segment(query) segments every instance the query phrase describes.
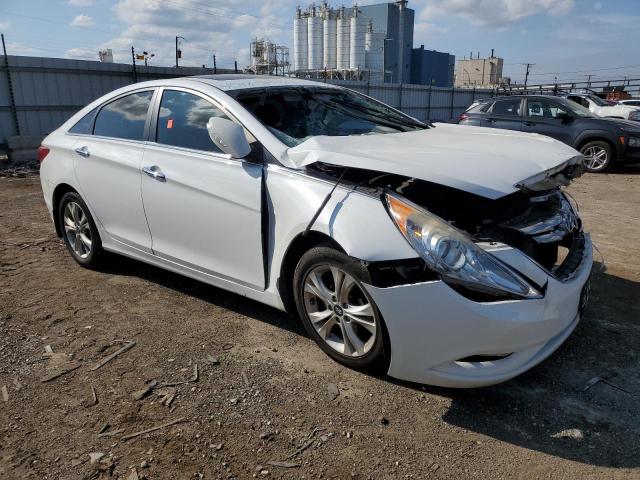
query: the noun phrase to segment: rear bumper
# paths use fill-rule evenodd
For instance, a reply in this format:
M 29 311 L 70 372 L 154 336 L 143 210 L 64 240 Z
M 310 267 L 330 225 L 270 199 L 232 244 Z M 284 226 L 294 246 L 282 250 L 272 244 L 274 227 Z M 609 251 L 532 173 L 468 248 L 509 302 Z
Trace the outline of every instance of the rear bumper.
M 559 281 L 517 250 L 509 249 L 493 253 L 535 281 L 544 279 L 547 286 L 544 298 L 536 300 L 519 300 L 488 303 L 479 303 L 469 300 L 456 292 L 443 282 L 437 281 L 386 288 L 366 287 L 376 302 L 385 320 L 391 343 L 391 362 L 388 375 L 403 380 L 449 387 L 478 387 L 499 383 L 521 374 L 539 363 L 556 350 L 573 331 L 580 319 L 579 310 L 583 289 L 590 276 L 592 261 L 591 242 L 588 238 L 582 263 L 568 281 Z M 484 361 L 464 360 L 471 356 L 507 355 L 503 358 Z

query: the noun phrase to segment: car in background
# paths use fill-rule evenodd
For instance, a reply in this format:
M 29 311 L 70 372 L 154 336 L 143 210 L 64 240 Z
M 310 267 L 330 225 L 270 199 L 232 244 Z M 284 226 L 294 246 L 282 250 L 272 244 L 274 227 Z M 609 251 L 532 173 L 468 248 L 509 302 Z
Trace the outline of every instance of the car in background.
M 603 117 L 607 117 L 616 118 L 640 122 L 640 107 L 636 106 L 616 103 L 611 103 L 593 94 L 576 94 L 572 93 L 565 96 L 567 99 L 584 107 L 596 114 Z
M 563 97 L 530 95 L 524 96 L 497 97 L 476 103 L 460 116 L 459 124 L 496 128 L 542 134 L 559 140 L 573 147 L 584 155 L 586 168 L 592 172 L 604 172 L 616 163 L 633 163 L 640 162 L 640 124 L 618 119 L 598 117 L 589 110 Z
M 621 105 L 626 106 L 640 107 L 640 99 L 629 99 L 625 100 L 621 100 L 617 102 L 617 103 Z

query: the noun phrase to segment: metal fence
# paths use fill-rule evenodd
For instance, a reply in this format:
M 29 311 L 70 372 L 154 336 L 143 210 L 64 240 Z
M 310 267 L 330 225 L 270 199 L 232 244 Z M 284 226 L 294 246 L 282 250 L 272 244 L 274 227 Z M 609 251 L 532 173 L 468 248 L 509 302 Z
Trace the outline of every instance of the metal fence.
M 139 65 L 134 69 L 132 65 L 105 63 L 90 61 L 8 55 L 0 57 L 0 144 L 7 143 L 7 137 L 30 136 L 41 137 L 51 132 L 77 111 L 98 97 L 113 90 L 135 82 L 153 79 L 213 73 L 211 69 L 193 68 L 147 67 Z M 330 83 L 342 85 L 372 96 L 421 120 L 452 121 L 476 99 L 491 96 L 493 92 L 489 90 L 456 89 L 406 84 L 374 83 L 351 81 L 329 80 Z M 218 73 L 229 73 L 234 71 L 218 69 Z
M 76 112 L 97 98 L 111 91 L 132 83 L 154 79 L 207 74 L 213 73 L 212 69 L 182 67 L 178 68 L 137 65 L 134 70 L 132 65 L 52 58 L 19 56 L 0 56 L 0 144 L 6 143 L 7 136 L 42 136 L 48 134 Z M 221 73 L 233 72 L 233 70 L 217 69 Z

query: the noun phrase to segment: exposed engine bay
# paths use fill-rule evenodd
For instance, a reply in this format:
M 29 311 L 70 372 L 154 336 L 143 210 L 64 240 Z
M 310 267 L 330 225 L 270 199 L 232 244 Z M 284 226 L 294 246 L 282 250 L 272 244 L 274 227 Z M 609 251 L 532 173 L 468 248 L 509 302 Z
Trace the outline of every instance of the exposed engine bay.
M 494 200 L 471 193 L 415 178 L 367 170 L 348 168 L 318 162 L 307 167 L 307 173 L 333 181 L 342 176 L 340 183 L 373 195 L 382 195 L 384 191 L 392 190 L 472 236 L 476 242 L 494 242 L 503 243 L 523 252 L 560 281 L 569 279 L 579 266 L 585 245 L 581 222 L 577 214 L 577 205 L 573 205 L 568 197 L 560 189 L 583 172 L 582 165 L 567 165 L 564 169 L 545 176 L 536 184 L 537 188 L 526 188 L 522 186 L 515 192 Z M 432 272 L 424 271 L 426 267 L 418 259 L 400 267 L 401 272 L 394 271 L 392 278 L 381 274 L 378 280 L 382 287 L 388 283 L 395 284 L 409 283 L 437 278 Z M 380 264 L 380 268 L 391 268 Z M 539 189 L 542 184 L 547 189 Z

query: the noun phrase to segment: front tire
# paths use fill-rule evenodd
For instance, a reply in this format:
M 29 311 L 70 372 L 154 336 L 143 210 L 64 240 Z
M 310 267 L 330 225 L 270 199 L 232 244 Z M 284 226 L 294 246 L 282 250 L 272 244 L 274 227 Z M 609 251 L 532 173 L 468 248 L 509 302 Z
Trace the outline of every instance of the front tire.
M 366 268 L 358 261 L 330 247 L 320 246 L 310 250 L 302 256 L 295 270 L 293 281 L 294 298 L 299 315 L 308 333 L 326 354 L 338 362 L 349 367 L 364 370 L 384 371 L 389 367 L 389 348 L 388 335 L 381 315 L 374 301 L 362 284 L 370 281 Z
M 590 141 L 581 147 L 580 151 L 585 157 L 585 164 L 588 171 L 594 173 L 604 172 L 610 169 L 613 159 L 613 149 L 609 144 L 603 141 Z
M 68 192 L 63 195 L 58 208 L 58 219 L 63 238 L 69 252 L 76 262 L 84 267 L 92 269 L 96 268 L 100 265 L 104 255 L 99 234 L 96 226 L 87 206 L 78 193 L 74 192 Z

